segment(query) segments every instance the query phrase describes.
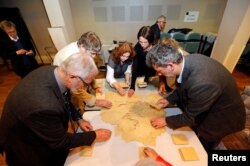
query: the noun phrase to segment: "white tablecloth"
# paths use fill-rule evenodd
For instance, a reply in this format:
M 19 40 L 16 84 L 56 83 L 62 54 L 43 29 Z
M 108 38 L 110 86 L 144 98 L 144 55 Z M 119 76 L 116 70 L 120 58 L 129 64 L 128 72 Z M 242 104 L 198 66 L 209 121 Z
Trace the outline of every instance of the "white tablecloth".
M 81 148 L 75 148 L 69 155 L 66 161 L 65 165 L 72 166 L 84 165 L 89 166 L 133 166 L 139 159 L 139 147 L 145 147 L 142 143 L 134 141 L 126 143 L 120 136 L 115 136 L 114 128 L 116 127 L 101 120 L 100 113 L 99 111 L 94 111 L 90 112 L 86 112 L 83 117 L 87 120 L 89 120 L 95 129 L 100 128 L 104 128 L 112 130 L 112 136 L 108 141 L 104 142 L 97 142 L 94 144 L 93 153 L 91 157 L 85 157 L 81 156 Z M 166 132 L 157 137 L 156 146 L 152 147 L 167 161 L 172 164 L 176 166 L 207 166 L 207 154 L 196 135 L 192 130 L 187 131 L 183 130 L 173 130 L 167 127 L 165 128 Z M 199 159 L 198 161 L 183 161 L 181 157 L 178 149 L 183 147 L 193 147 L 198 155 Z M 174 145 L 170 134 L 176 134 L 181 133 L 185 134 L 188 140 L 189 144 L 187 145 Z M 167 112 L 167 116 L 171 116 L 182 112 L 177 108 L 169 108 L 164 110 Z M 155 89 L 153 86 L 150 86 L 145 89 L 137 90 L 136 93 L 148 93 Z M 106 90 L 111 88 L 106 87 Z

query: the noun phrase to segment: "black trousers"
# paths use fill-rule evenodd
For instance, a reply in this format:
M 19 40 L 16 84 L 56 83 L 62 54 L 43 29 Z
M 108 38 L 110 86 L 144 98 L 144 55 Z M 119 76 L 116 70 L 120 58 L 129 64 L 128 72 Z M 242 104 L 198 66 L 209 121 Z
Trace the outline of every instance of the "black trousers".
M 220 142 L 220 140 L 218 141 L 208 141 L 202 137 L 200 136 L 198 136 L 199 139 L 201 143 L 206 151 L 206 152 L 210 152 L 209 151 L 214 149 Z

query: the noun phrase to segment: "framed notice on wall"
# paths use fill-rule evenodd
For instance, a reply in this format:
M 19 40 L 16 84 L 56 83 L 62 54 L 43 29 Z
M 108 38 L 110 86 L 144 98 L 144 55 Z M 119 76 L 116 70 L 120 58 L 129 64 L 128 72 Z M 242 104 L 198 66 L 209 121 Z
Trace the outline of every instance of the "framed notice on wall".
M 187 12 L 186 13 L 184 18 L 184 22 L 197 22 L 199 14 L 199 11 L 189 11 Z

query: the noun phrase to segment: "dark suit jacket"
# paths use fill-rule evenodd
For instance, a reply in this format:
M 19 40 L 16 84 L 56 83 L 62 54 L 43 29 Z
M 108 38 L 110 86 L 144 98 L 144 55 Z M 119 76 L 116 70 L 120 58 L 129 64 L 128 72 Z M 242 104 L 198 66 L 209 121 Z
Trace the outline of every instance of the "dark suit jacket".
M 0 122 L 0 147 L 2 146 L 6 154 L 6 160 L 9 165 L 63 165 L 67 156 L 69 150 L 72 148 L 83 145 L 91 145 L 95 139 L 96 135 L 94 131 L 74 134 L 67 133 L 69 117 L 64 102 L 61 92 L 55 78 L 54 71 L 55 67 L 51 66 L 44 66 L 32 72 L 19 83 L 12 91 L 9 95 L 5 103 L 3 113 Z
M 183 110 L 183 114 L 174 116 L 167 117 L 166 120 L 168 126 L 175 129 L 184 126 L 191 126 L 195 128 L 200 136 L 204 138 L 208 141 L 217 141 L 229 134 L 244 129 L 246 117 L 244 106 L 238 89 L 234 79 L 225 67 L 216 61 L 203 55 L 193 54 L 185 57 L 185 64 L 183 72 L 182 81 L 181 85 L 166 99 L 172 103 L 177 103 L 179 107 Z
M 34 54 L 34 55 L 30 56 L 22 55 L 17 55 L 16 53 L 17 49 L 14 43 L 16 43 L 10 39 L 7 35 L 3 35 L 0 39 L 0 52 L 1 56 L 5 59 L 9 59 L 11 60 L 11 64 L 15 73 L 18 75 L 22 77 L 26 76 L 29 72 L 37 68 L 38 66 L 38 64 L 34 57 L 36 53 L 34 48 L 33 45 L 29 39 L 22 36 L 19 37 L 20 42 L 22 43 L 23 49 L 28 50 L 33 50 Z
M 155 41 L 158 41 L 160 39 L 161 31 L 157 23 L 156 23 L 152 25 L 151 28 L 154 32 L 155 34 Z

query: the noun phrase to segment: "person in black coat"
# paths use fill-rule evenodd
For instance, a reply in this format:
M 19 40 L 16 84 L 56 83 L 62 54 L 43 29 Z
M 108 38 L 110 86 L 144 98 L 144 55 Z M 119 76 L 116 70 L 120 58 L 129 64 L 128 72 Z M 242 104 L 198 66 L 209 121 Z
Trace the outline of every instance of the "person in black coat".
M 33 165 L 46 166 L 50 165 L 57 166 L 63 166 L 69 151 L 73 148 L 86 145 L 89 146 L 95 141 L 104 141 L 109 139 L 111 135 L 111 131 L 106 129 L 93 129 L 90 123 L 84 120 L 81 116 L 72 106 L 69 95 L 63 95 L 65 92 L 74 91 L 79 88 L 86 86 L 92 81 L 98 72 L 96 65 L 91 57 L 82 53 L 75 53 L 62 63 L 61 67 L 51 66 L 47 66 L 41 67 L 31 72 L 15 86 L 8 96 L 4 105 L 3 112 L 0 121 L 0 153 L 4 151 L 6 155 L 6 161 L 8 165 L 20 165 L 24 166 Z M 67 132 L 70 119 L 77 121 L 80 127 L 85 132 L 81 133 L 71 133 Z
M 146 64 L 146 57 L 147 53 L 153 46 L 155 41 L 155 37 L 154 33 L 150 27 L 151 26 L 145 26 L 141 27 L 137 35 L 138 42 L 137 43 L 134 47 L 134 48 L 136 55 L 133 59 L 132 73 L 131 84 L 130 88 L 128 92 L 128 96 L 132 96 L 134 94 L 135 90 L 135 85 L 137 77 L 145 76 L 144 82 L 148 83 L 149 81 L 149 77 L 154 76 L 155 76 L 156 72 L 151 68 L 149 68 Z
M 159 75 L 170 76 L 177 76 L 177 80 L 178 84 L 176 89 L 170 95 L 163 99 L 161 99 L 157 102 L 164 108 L 170 104 L 176 104 L 184 112 L 181 114 L 165 117 L 156 118 L 151 120 L 152 126 L 156 128 L 167 126 L 174 129 L 189 125 L 197 134 L 204 148 L 208 151 L 214 148 L 221 140 L 225 136 L 241 130 L 245 128 L 246 115 L 245 108 L 235 81 L 230 72 L 220 63 L 206 56 L 198 54 L 191 54 L 184 57 L 178 49 L 168 44 L 160 43 L 150 50 L 147 56 L 147 64 L 153 67 L 157 71 Z
M 17 34 L 16 25 L 12 22 L 7 20 L 3 20 L 0 24 L 1 29 L 8 35 L 3 35 L 0 39 L 0 53 L 4 59 L 10 59 L 12 67 L 15 73 L 22 78 L 26 76 L 29 72 L 39 67 L 39 66 L 35 58 L 35 54 L 36 54 L 34 47 L 29 39 L 24 36 L 23 36 Z
M 137 35 L 138 42 L 137 43 L 134 47 L 134 48 L 136 55 L 133 59 L 132 72 L 131 84 L 130 88 L 128 92 L 128 96 L 130 97 L 134 95 L 135 90 L 135 86 L 137 78 L 137 77 L 141 77 L 144 76 L 144 83 L 147 84 L 149 83 L 149 78 L 155 76 L 156 74 L 155 70 L 154 69 L 147 66 L 146 63 L 146 57 L 149 50 L 154 46 L 155 42 L 155 35 L 153 31 L 150 27 L 151 26 L 145 26 L 141 27 Z M 165 77 L 160 77 L 159 79 L 159 92 L 161 92 L 166 91 L 165 87 L 166 81 Z M 161 87 L 163 88 L 160 89 L 160 86 Z
M 155 40 L 158 41 L 159 41 L 161 33 L 164 29 L 166 25 L 166 17 L 163 15 L 162 15 L 158 17 L 156 22 L 154 22 L 156 23 L 152 25 L 151 28 L 153 30 L 155 34 Z

